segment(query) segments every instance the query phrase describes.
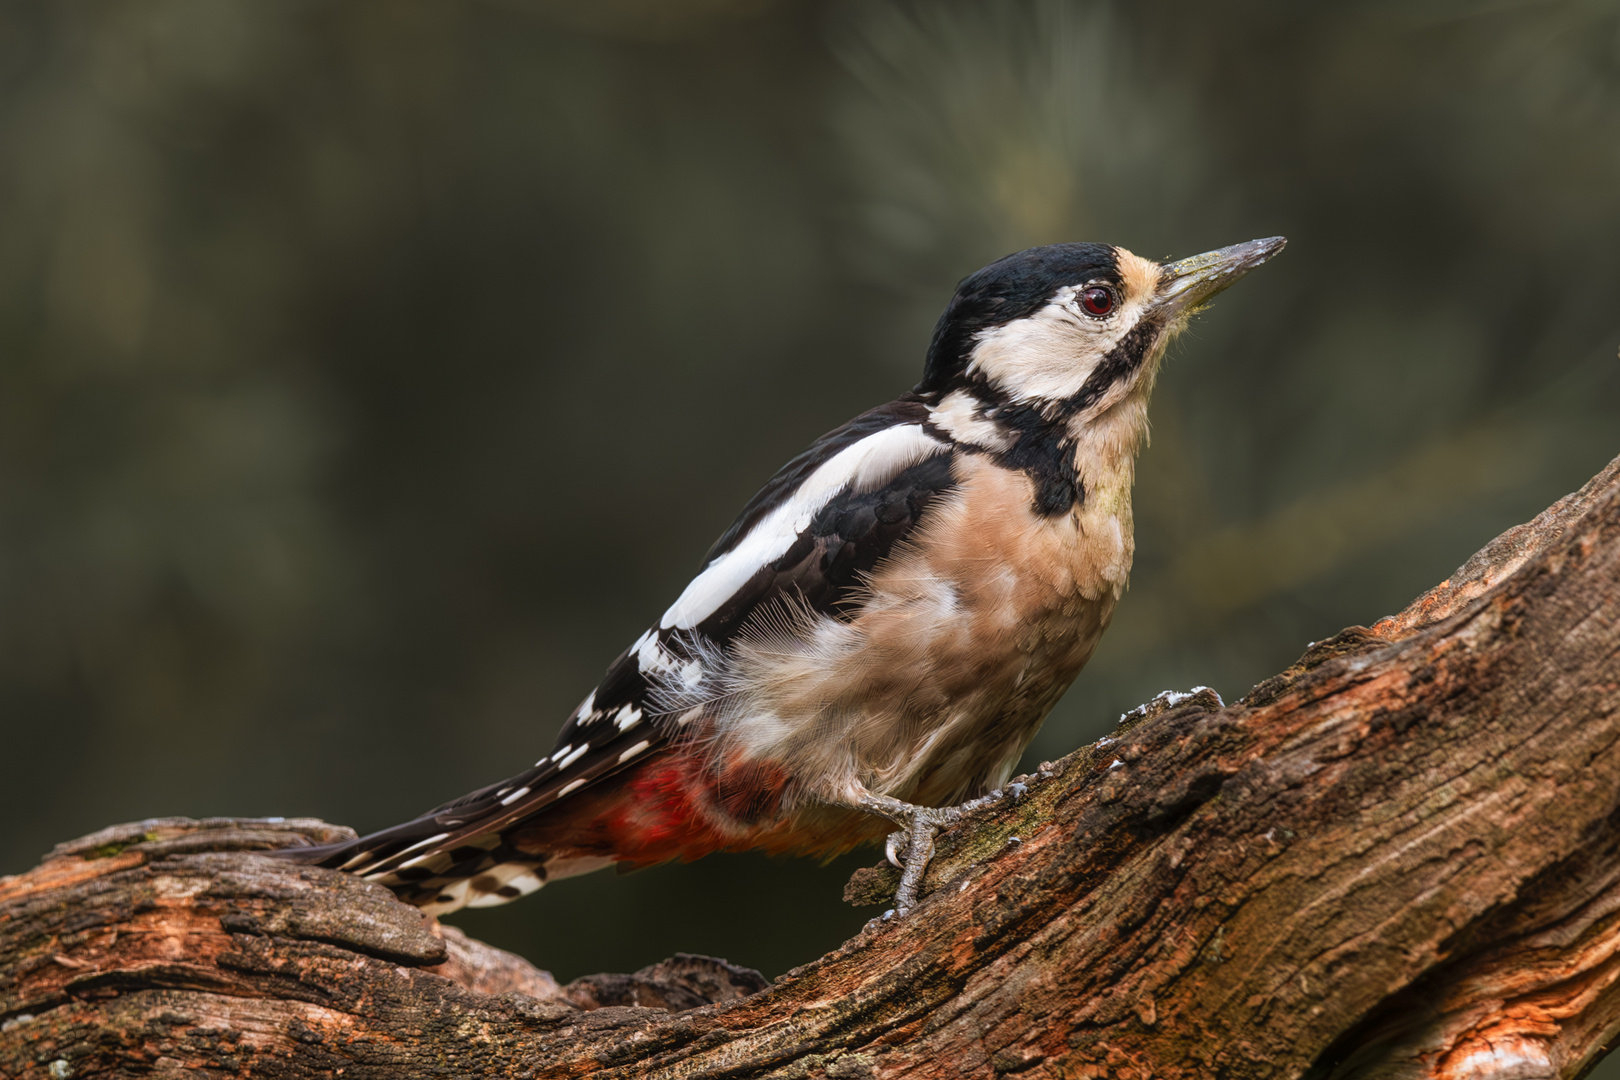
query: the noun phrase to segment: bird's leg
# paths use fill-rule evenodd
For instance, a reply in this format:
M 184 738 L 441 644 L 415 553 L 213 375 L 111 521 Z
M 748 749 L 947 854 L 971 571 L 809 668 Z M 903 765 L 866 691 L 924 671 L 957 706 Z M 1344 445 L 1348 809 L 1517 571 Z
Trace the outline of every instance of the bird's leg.
M 934 851 L 934 837 L 939 830 L 952 824 L 982 799 L 959 806 L 938 808 L 910 804 L 891 797 L 868 793 L 859 796 L 857 806 L 862 810 L 885 817 L 902 827 L 890 836 L 885 847 L 889 862 L 902 869 L 901 881 L 895 895 L 895 914 L 902 917 L 916 906 L 918 889 Z

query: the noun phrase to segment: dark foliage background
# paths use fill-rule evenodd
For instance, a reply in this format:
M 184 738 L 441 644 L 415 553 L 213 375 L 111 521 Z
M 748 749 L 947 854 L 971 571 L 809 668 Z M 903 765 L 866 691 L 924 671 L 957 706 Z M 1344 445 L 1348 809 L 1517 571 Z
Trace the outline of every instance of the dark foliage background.
M 0 870 L 22 870 L 52 843 L 116 821 L 166 814 L 316 815 L 367 830 L 391 824 L 534 761 L 609 660 L 667 605 L 753 488 L 817 434 L 912 384 L 931 323 L 959 277 L 1009 250 L 1054 240 L 1099 238 L 1165 257 L 1283 232 L 1289 251 L 1218 302 L 1172 352 L 1138 481 L 1138 572 L 1111 634 L 1031 750 L 1031 764 L 1104 734 L 1120 713 L 1163 689 L 1209 683 L 1231 699 L 1296 657 L 1309 641 L 1396 610 L 1492 537 L 1581 483 L 1620 448 L 1620 14 L 1611 0 L 984 2 L 625 0 L 347 3 L 150 0 L 113 5 L 7 4 L 0 8 L 0 760 Z M 848 868 L 740 857 L 562 883 L 523 903 L 457 920 L 559 973 L 633 969 L 682 948 L 778 972 L 832 947 L 867 917 L 838 901 Z

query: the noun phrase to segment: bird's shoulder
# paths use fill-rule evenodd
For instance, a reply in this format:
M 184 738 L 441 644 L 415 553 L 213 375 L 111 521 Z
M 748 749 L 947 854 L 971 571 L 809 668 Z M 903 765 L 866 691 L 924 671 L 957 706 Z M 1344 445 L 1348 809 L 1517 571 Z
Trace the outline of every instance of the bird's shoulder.
M 733 549 L 773 511 L 794 497 L 813 474 L 843 452 L 872 437 L 899 428 L 918 428 L 942 448 L 951 441 L 933 426 L 933 410 L 927 402 L 912 393 L 866 411 L 820 437 L 779 469 L 748 501 L 731 524 L 714 543 L 703 558 L 706 566 Z

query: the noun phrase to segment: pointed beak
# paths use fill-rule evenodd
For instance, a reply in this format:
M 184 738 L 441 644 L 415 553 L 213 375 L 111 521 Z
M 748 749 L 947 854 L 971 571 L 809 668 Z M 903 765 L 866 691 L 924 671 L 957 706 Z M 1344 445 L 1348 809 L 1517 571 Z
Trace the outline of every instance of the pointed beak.
M 1193 312 L 1254 268 L 1269 260 L 1286 245 L 1286 238 L 1278 236 L 1234 245 L 1162 265 L 1156 306 L 1172 319 Z

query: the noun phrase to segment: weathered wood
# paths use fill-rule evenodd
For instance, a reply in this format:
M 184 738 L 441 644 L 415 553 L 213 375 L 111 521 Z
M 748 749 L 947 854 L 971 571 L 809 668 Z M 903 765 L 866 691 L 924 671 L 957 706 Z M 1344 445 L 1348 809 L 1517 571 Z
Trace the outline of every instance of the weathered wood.
M 1162 698 L 1141 710 L 1115 735 L 1045 768 L 944 836 L 918 912 L 903 921 L 878 919 L 839 949 L 766 986 L 750 971 L 687 956 L 631 976 L 598 976 L 563 987 L 525 962 L 441 927 L 367 882 L 254 854 L 280 844 L 322 842 L 344 832 L 318 822 L 164 821 L 119 827 L 59 848 L 38 869 L 0 883 L 0 1076 L 40 1076 L 946 1077 L 1576 1077 L 1620 1028 L 1620 459 L 1583 490 L 1500 539 L 1401 615 L 1333 637 L 1229 707 L 1209 692 Z M 879 897 L 893 877 L 875 869 L 851 882 L 855 899 Z

